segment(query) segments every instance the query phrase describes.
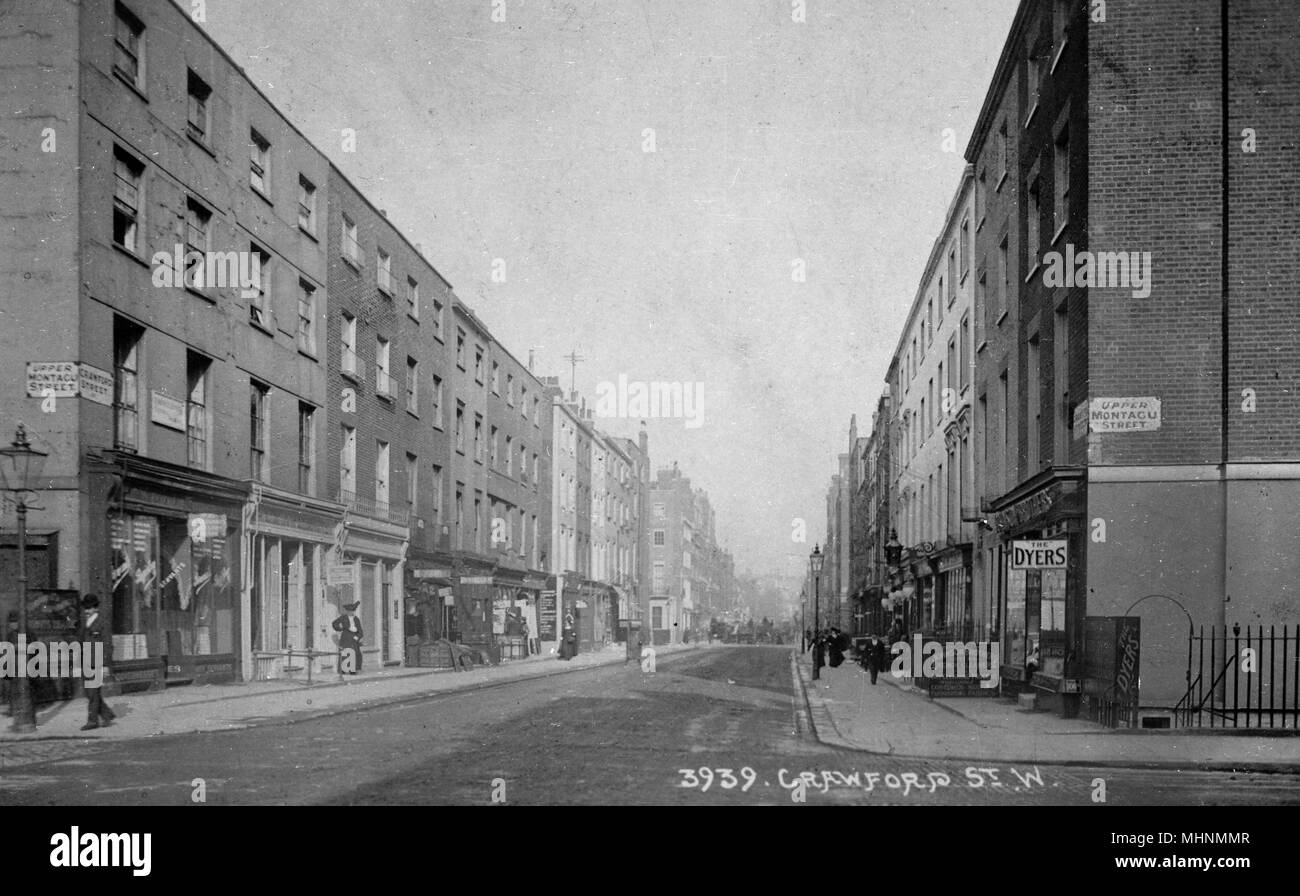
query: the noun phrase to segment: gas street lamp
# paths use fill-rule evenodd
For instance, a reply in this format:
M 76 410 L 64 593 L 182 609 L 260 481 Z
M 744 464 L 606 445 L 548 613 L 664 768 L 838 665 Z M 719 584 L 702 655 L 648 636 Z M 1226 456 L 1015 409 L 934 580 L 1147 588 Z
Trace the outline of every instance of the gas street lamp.
M 24 427 L 20 422 L 12 446 L 0 450 L 0 487 L 15 494 L 17 521 L 17 599 L 17 661 L 26 664 L 27 601 L 26 536 L 27 494 L 40 476 L 48 453 L 31 448 Z M 21 674 L 13 682 L 11 711 L 13 716 L 12 731 L 19 733 L 36 731 L 35 712 L 28 678 Z
M 810 564 L 814 587 L 814 640 L 813 679 L 817 681 L 820 677 L 819 671 L 823 647 L 820 638 L 819 609 L 819 587 L 824 558 L 819 545 L 815 545 L 815 549 L 810 556 Z
M 800 630 L 801 654 L 807 651 L 806 604 L 806 589 L 801 591 L 800 598 Z

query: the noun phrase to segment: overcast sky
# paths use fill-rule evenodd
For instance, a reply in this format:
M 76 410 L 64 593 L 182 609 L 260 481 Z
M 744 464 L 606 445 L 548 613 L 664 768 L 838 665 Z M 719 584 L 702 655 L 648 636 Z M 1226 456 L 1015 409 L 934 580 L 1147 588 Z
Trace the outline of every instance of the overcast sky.
M 533 349 L 538 375 L 559 374 L 568 388 L 571 350 L 586 359 L 577 366 L 577 388 L 594 402 L 601 381 L 704 383 L 701 426 L 681 419 L 648 420 L 652 463 L 679 466 L 712 496 L 721 541 L 735 553 L 738 571 L 799 573 L 825 529 L 825 494 L 854 412 L 865 433 L 928 252 L 961 175 L 964 150 L 1013 16 L 1017 0 L 805 0 L 806 22 L 793 22 L 790 0 L 378 0 L 207 0 L 207 28 L 268 95 L 423 251 L 510 350 L 525 363 Z M 635 437 L 638 420 L 598 420 L 610 434 Z M 793 519 L 808 520 L 809 544 L 792 543 Z M 340 152 L 343 128 L 356 129 L 356 153 Z M 944 128 L 956 132 L 956 152 L 944 152 Z M 503 4 L 506 22 L 491 20 Z

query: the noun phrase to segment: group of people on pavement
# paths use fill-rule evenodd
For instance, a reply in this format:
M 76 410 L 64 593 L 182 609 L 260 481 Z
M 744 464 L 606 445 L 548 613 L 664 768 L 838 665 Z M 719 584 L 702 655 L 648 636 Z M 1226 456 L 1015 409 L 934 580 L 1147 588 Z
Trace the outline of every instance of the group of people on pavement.
M 844 662 L 845 653 L 850 649 L 851 641 L 848 635 L 836 627 L 830 627 L 815 633 L 809 628 L 805 633 L 805 644 L 812 647 L 814 667 L 818 670 L 829 664 L 833 668 L 840 666 Z
M 812 648 L 814 667 L 818 670 L 828 665 L 834 668 L 841 665 L 852 642 L 847 634 L 833 626 L 815 633 L 810 628 L 805 631 L 805 649 Z M 891 652 L 889 645 L 903 638 L 902 625 L 896 620 L 888 636 L 871 634 L 859 651 L 858 662 L 869 674 L 872 685 L 877 683 L 879 673 L 888 666 Z

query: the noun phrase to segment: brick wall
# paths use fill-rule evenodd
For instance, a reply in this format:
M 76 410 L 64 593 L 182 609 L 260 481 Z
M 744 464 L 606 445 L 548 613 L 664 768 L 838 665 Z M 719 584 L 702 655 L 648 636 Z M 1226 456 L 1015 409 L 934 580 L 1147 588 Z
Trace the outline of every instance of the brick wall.
M 1151 252 L 1153 263 L 1151 296 L 1135 299 L 1130 288 L 1092 288 L 1089 299 L 1090 389 L 1093 396 L 1154 396 L 1162 399 L 1162 425 L 1160 431 L 1091 435 L 1091 460 L 1103 463 L 1217 463 L 1220 458 L 1220 156 L 1219 3 L 1151 0 L 1142 3 L 1109 3 L 1107 22 L 1089 24 L 1089 167 L 1088 171 L 1089 247 L 1094 251 Z

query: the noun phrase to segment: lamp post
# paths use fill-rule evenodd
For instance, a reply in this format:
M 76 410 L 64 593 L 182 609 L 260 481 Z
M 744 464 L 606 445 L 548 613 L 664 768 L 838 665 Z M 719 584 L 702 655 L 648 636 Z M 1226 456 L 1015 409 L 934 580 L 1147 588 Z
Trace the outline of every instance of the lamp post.
M 813 679 L 817 681 L 820 677 L 819 671 L 821 651 L 819 617 L 819 579 L 822 569 L 824 558 L 819 545 L 815 545 L 815 549 L 810 556 L 810 564 L 814 586 L 814 640 Z
M 27 603 L 26 537 L 27 493 L 36 479 L 40 476 L 47 454 L 30 447 L 24 425 L 19 423 L 14 441 L 9 448 L 0 449 L 0 486 L 15 493 L 17 521 L 17 559 L 18 563 L 17 584 L 17 636 L 18 662 L 26 663 Z M 13 681 L 12 713 L 13 717 L 12 730 L 18 734 L 36 731 L 36 721 L 29 680 L 25 675 L 20 675 Z
M 801 608 L 800 619 L 800 628 L 801 654 L 807 651 L 806 605 L 806 590 L 802 590 L 800 597 Z

